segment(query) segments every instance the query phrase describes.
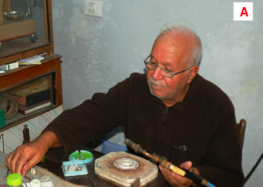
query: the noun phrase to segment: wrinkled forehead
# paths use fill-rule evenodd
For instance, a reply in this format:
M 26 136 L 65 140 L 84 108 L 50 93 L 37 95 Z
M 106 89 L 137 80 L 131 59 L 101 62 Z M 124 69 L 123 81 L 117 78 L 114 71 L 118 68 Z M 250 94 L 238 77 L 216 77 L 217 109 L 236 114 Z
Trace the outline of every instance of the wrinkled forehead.
M 162 54 L 161 56 L 165 56 L 171 59 L 173 58 L 174 59 L 179 62 L 179 61 L 182 63 L 186 63 L 190 60 L 193 49 L 193 42 L 190 37 L 184 34 L 178 33 L 179 34 L 174 34 L 165 33 L 167 34 L 160 35 L 156 40 L 153 46 L 152 51 L 152 55 L 156 56 L 157 59 L 157 54 L 163 53 Z
M 191 50 L 195 44 L 195 40 L 191 35 L 184 33 L 179 33 L 181 32 L 176 33 L 172 32 L 168 32 L 158 36 L 154 43 L 153 48 L 153 50 L 156 46 L 158 47 L 170 49 L 171 51 L 174 50 Z

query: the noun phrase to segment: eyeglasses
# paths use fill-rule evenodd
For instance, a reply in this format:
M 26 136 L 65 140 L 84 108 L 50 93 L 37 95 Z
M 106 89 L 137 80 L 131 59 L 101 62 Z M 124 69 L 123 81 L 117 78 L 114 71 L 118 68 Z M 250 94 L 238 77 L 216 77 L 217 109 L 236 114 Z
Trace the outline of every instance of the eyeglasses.
M 169 71 L 164 69 L 157 64 L 153 64 L 153 63 L 149 61 L 151 56 L 150 54 L 144 61 L 144 62 L 148 71 L 148 69 L 153 70 L 155 70 L 157 66 L 161 69 L 161 71 L 162 75 L 169 78 L 173 78 L 175 75 L 179 74 L 188 70 L 194 66 L 196 65 L 193 65 L 181 71 L 174 73 L 173 73 Z M 157 60 L 156 61 L 157 63 Z

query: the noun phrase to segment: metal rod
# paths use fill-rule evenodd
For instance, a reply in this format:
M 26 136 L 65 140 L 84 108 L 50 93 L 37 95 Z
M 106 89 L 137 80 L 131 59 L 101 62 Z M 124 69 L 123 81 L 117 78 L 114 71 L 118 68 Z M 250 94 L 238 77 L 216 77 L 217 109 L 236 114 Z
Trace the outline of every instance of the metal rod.
M 10 171 L 8 167 L 7 171 L 6 176 L 7 177 Z
M 5 153 L 4 146 L 4 134 L 1 134 L 2 141 L 3 149 L 3 153 Z
M 194 173 L 184 169 L 176 166 L 159 156 L 155 154 L 152 154 L 152 155 L 145 150 L 138 144 L 136 144 L 132 141 L 126 138 L 124 142 L 127 146 L 131 148 L 137 153 L 143 154 L 144 155 L 151 160 L 159 164 L 165 168 L 181 176 L 186 177 L 192 180 L 193 180 L 193 182 L 199 185 L 201 185 L 209 187 L 215 187 L 214 185 L 210 183 L 205 179 L 204 180 L 201 176 L 197 175 Z

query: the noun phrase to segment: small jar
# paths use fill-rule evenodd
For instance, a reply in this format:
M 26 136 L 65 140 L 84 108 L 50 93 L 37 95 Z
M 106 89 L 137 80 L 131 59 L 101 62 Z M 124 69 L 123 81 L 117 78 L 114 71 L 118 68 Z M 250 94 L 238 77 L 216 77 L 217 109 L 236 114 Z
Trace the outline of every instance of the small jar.
M 30 181 L 30 187 L 41 187 L 41 183 L 38 179 L 34 179 Z
M 11 173 L 13 174 L 9 174 L 7 178 L 7 182 L 6 183 L 8 187 L 22 187 L 22 177 L 21 175 L 16 173 Z

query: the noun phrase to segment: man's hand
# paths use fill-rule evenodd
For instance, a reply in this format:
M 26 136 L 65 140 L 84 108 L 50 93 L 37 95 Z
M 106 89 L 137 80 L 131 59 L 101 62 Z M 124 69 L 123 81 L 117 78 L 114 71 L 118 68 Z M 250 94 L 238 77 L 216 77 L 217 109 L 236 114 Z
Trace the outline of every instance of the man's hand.
M 169 183 L 171 186 L 176 187 L 188 187 L 192 185 L 193 185 L 193 181 L 185 177 L 183 177 L 161 166 L 159 166 L 159 168 L 164 177 Z M 199 171 L 195 168 L 192 168 L 192 162 L 190 161 L 188 161 L 181 164 L 180 167 L 195 173 L 195 174 L 199 175 Z
M 51 132 L 46 132 L 42 134 L 38 137 L 38 138 L 31 142 L 21 145 L 15 149 L 12 153 L 11 153 L 6 156 L 5 166 L 9 168 L 12 173 L 18 173 L 23 175 L 24 177 L 28 170 L 41 161 L 41 160 L 50 147 L 57 147 L 61 146 L 60 142 L 58 142 L 58 140 L 55 134 Z

